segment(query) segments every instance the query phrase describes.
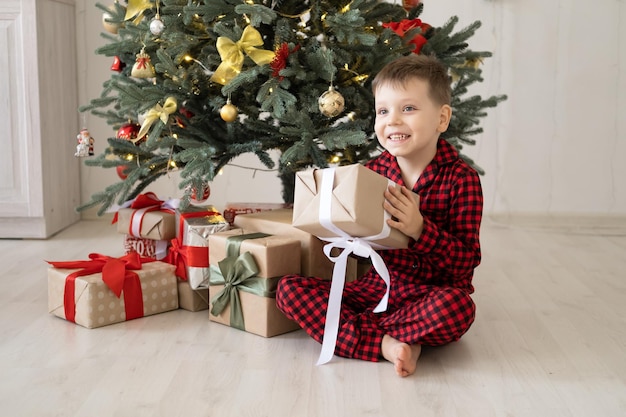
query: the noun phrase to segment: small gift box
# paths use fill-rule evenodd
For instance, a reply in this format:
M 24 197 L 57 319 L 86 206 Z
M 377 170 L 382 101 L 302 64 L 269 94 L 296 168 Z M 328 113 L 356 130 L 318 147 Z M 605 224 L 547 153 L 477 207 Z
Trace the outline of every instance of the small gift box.
M 388 226 L 385 220 L 390 217 L 383 207 L 385 190 L 391 185 L 397 185 L 387 178 L 359 164 L 354 164 L 333 168 L 309 170 L 296 173 L 296 181 L 294 195 L 293 226 L 308 232 L 322 239 L 340 237 L 367 238 L 371 243 L 389 248 L 407 248 L 409 238 L 401 232 Z
M 140 256 L 156 260 L 163 260 L 167 255 L 170 242 L 167 240 L 157 240 L 135 237 L 126 234 L 124 237 L 124 249 L 126 254 L 133 252 L 137 252 Z
M 284 316 L 276 306 L 275 291 L 279 281 L 284 275 L 300 273 L 300 242 L 289 237 L 269 235 L 262 233 L 250 233 L 242 229 L 235 229 L 224 232 L 216 233 L 208 237 L 211 251 L 210 300 L 210 320 L 265 337 L 269 337 L 299 329 L 298 325 Z
M 159 200 L 154 193 L 148 193 L 137 196 L 134 200 L 127 203 L 118 210 L 112 222 L 117 224 L 117 232 L 130 235 L 134 237 L 138 237 L 156 240 L 168 240 L 173 239 L 176 235 L 176 227 L 174 213 L 179 201 L 174 199 L 165 201 Z
M 189 282 L 191 289 L 208 288 L 209 268 L 209 249 L 208 238 L 212 233 L 228 230 L 230 226 L 214 206 L 191 206 L 184 211 L 176 210 L 176 222 L 179 228 L 176 239 L 172 240 L 167 261 L 177 266 L 176 275 L 181 279 Z
M 163 262 L 143 259 L 136 253 L 131 253 L 120 258 L 114 258 L 98 254 L 91 254 L 87 261 L 48 262 L 53 266 L 48 271 L 48 297 L 49 313 L 88 328 L 94 328 L 177 309 L 178 303 L 177 281 L 174 272 L 174 266 Z
M 280 203 L 248 203 L 250 202 L 234 203 L 231 202 L 226 204 L 224 211 L 224 216 L 229 223 L 229 224 L 233 225 L 236 215 L 248 214 L 281 209 L 292 208 L 292 204 Z

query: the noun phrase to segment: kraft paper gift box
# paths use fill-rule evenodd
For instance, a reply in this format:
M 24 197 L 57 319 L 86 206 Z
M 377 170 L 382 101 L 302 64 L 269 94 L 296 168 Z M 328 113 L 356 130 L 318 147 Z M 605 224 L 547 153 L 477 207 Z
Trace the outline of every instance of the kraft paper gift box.
M 391 185 L 395 184 L 387 178 L 359 164 L 355 164 L 333 168 L 309 170 L 296 173 L 293 215 L 293 226 L 310 233 L 322 239 L 349 236 L 355 238 L 377 237 L 370 240 L 374 244 L 390 248 L 404 248 L 408 246 L 409 238 L 401 232 L 386 225 L 386 220 L 389 216 L 383 207 L 384 191 Z M 322 188 L 324 184 L 328 185 L 327 189 Z M 326 182 L 322 181 L 326 174 Z
M 195 290 L 208 287 L 209 269 L 209 250 L 208 239 L 211 234 L 230 229 L 230 225 L 214 206 L 190 206 L 184 211 L 176 210 L 176 222 L 178 229 L 176 241 L 172 241 L 172 246 L 167 261 L 177 266 L 176 274 L 181 279 L 189 282 L 191 289 Z
M 198 289 L 196 290 L 192 289 L 188 281 L 179 280 L 178 281 L 178 287 L 179 307 L 182 309 L 193 312 L 207 310 L 209 305 L 209 292 L 208 288 Z
M 127 208 L 118 209 L 117 216 L 117 230 L 119 233 L 128 234 L 132 236 L 156 240 L 171 240 L 176 236 L 175 217 L 173 212 L 152 211 L 144 212 L 138 210 Z
M 309 233 L 292 226 L 293 209 L 280 209 L 278 210 L 266 211 L 257 213 L 236 215 L 234 226 L 257 232 L 266 233 L 291 237 L 300 241 L 301 247 L 301 275 L 306 276 L 313 276 L 326 279 L 331 279 L 333 268 L 333 264 L 326 256 L 323 252 L 323 247 L 326 243 Z
M 275 291 L 278 282 L 284 275 L 300 273 L 300 242 L 290 237 L 250 232 L 243 229 L 233 229 L 228 231 L 213 234 L 208 238 L 211 252 L 210 302 L 209 320 L 265 337 L 270 337 L 299 329 L 298 325 L 286 317 L 276 306 Z M 229 282 L 230 291 L 224 291 L 225 282 Z M 233 274 L 238 270 L 242 274 Z
M 132 236 L 156 240 L 168 240 L 173 239 L 176 235 L 174 212 L 179 203 L 179 199 L 172 199 L 165 201 L 161 200 L 152 192 L 148 192 L 143 194 L 139 194 L 136 198 L 125 203 L 117 211 L 112 222 L 117 224 L 117 230 L 119 233 L 128 234 Z
M 53 266 L 48 269 L 48 297 L 49 313 L 88 328 L 94 328 L 177 309 L 178 305 L 177 279 L 174 274 L 175 266 L 159 261 L 141 263 L 139 255 L 133 253 L 120 258 L 105 257 L 96 254 L 88 261 L 50 262 Z M 112 277 L 101 272 L 89 273 L 100 269 L 111 260 L 122 262 L 121 273 Z

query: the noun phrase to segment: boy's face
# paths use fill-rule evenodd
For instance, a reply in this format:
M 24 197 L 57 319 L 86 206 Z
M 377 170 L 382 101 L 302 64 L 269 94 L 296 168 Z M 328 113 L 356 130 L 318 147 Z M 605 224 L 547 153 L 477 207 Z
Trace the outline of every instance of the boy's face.
M 427 81 L 414 77 L 401 87 L 388 83 L 379 85 L 375 93 L 375 105 L 376 111 L 375 130 L 379 143 L 389 152 L 397 158 L 403 158 L 416 163 L 428 163 L 435 156 L 439 135 L 447 129 L 451 114 L 450 106 L 437 104 L 429 96 L 429 85 Z

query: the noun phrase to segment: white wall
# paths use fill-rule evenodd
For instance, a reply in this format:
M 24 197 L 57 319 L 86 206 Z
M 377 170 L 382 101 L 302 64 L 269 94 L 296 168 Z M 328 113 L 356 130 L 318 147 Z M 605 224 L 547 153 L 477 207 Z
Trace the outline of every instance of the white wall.
M 626 164 L 622 162 L 626 153 L 626 27 L 626 3 L 622 0 L 599 0 L 593 3 L 581 0 L 426 0 L 422 19 L 432 25 L 441 26 L 452 14 L 460 17 L 459 29 L 478 19 L 484 24 L 470 41 L 472 50 L 491 50 L 495 56 L 483 63 L 485 81 L 474 91 L 482 95 L 507 94 L 510 99 L 489 112 L 483 123 L 485 131 L 478 139 L 479 144 L 464 151 L 488 172 L 483 178 L 486 212 L 500 215 L 523 214 L 547 216 L 566 214 L 601 215 L 626 215 Z M 100 94 L 102 82 L 110 77 L 112 59 L 94 54 L 95 49 L 105 42 L 100 36 L 102 14 L 91 1 L 77 0 L 80 103 L 84 104 Z M 280 202 L 280 184 L 273 172 L 260 172 L 229 166 L 211 185 L 212 193 L 209 202 L 220 208 L 228 201 Z M 83 201 L 118 179 L 115 171 L 83 166 L 81 173 Z M 81 117 L 96 140 L 96 154 L 106 147 L 106 138 L 115 134 L 102 119 L 86 115 Z M 162 197 L 181 196 L 177 188 L 177 174 L 164 178 L 150 188 Z M 262 168 L 253 157 L 243 156 L 232 163 L 245 166 Z M 84 212 L 84 217 L 94 217 L 94 211 Z

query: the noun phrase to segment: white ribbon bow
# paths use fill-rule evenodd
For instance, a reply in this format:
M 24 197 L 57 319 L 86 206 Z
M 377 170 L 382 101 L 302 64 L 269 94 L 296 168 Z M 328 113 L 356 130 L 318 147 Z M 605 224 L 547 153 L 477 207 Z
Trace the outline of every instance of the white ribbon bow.
M 339 237 L 318 237 L 331 243 L 324 246 L 323 250 L 326 255 L 334 264 L 321 352 L 316 365 L 321 365 L 330 361 L 334 354 L 338 334 L 342 295 L 345 282 L 345 275 L 348 256 L 352 253 L 361 257 L 370 258 L 375 269 L 387 285 L 385 293 L 373 311 L 377 313 L 386 311 L 388 302 L 390 286 L 390 278 L 388 270 L 382 258 L 374 249 L 391 249 L 373 242 L 388 237 L 391 231 L 386 220 L 391 216 L 385 211 L 383 222 L 383 229 L 378 235 L 358 238 L 354 238 L 333 224 L 331 218 L 332 189 L 334 180 L 335 167 L 323 169 L 322 182 L 320 192 L 320 201 L 319 220 L 321 225 Z M 332 248 L 343 248 L 341 254 L 335 257 L 331 256 Z

